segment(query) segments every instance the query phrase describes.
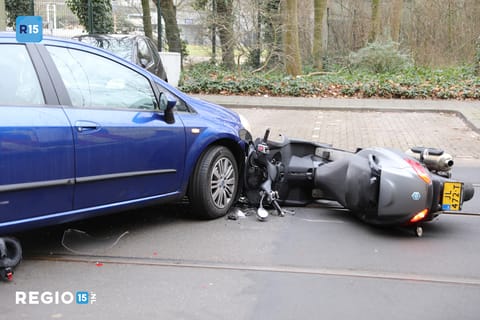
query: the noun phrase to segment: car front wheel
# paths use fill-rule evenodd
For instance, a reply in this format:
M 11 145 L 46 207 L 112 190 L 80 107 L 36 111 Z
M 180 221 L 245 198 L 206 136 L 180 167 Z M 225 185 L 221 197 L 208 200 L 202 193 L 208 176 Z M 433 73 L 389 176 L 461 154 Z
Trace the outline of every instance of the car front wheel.
M 223 146 L 214 146 L 206 151 L 201 157 L 197 164 L 189 186 L 189 198 L 192 210 L 195 215 L 202 218 L 211 219 L 225 215 L 233 204 L 237 196 L 238 188 L 239 175 L 237 162 L 231 151 Z

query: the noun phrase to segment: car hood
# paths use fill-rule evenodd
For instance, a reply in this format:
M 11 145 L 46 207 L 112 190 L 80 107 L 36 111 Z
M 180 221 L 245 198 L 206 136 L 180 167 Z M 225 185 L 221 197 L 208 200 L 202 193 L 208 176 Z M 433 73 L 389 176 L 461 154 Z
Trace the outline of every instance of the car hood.
M 184 93 L 176 88 L 165 82 L 157 77 L 154 78 L 164 87 L 168 89 L 171 93 L 179 97 L 190 107 L 196 112 L 203 117 L 212 119 L 213 118 L 218 119 L 222 121 L 227 122 L 233 127 L 238 130 L 243 127 L 239 114 L 233 111 L 221 106 L 198 98 L 192 97 Z
M 203 100 L 197 98 L 189 97 L 188 102 L 195 110 L 203 115 L 214 117 L 224 120 L 232 122 L 240 122 L 239 115 L 235 112 L 219 105 Z
M 240 123 L 241 121 L 239 116 L 236 112 L 216 104 L 197 98 L 187 95 L 181 91 L 174 87 L 166 84 L 172 93 L 173 93 L 181 98 L 191 107 L 200 114 L 208 117 L 212 117 L 227 121 L 234 123 Z

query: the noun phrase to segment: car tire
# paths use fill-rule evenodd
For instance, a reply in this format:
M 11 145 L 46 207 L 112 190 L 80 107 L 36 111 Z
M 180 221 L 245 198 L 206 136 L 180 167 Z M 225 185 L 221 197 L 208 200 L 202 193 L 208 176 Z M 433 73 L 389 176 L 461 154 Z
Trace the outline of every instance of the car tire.
M 193 215 L 203 219 L 214 219 L 225 215 L 229 210 L 236 200 L 239 187 L 239 172 L 237 163 L 234 156 L 230 150 L 223 146 L 215 146 L 208 149 L 200 158 L 197 164 L 190 182 L 188 195 L 190 202 L 190 210 Z

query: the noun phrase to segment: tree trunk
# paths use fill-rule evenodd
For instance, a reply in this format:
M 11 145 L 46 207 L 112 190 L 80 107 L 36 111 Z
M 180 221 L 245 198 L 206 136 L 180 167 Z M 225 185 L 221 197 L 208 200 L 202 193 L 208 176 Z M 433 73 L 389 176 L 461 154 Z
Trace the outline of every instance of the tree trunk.
M 182 53 L 182 48 L 181 39 L 176 17 L 176 9 L 173 3 L 173 0 L 161 0 L 160 3 L 162 16 L 165 22 L 165 32 L 167 40 L 168 48 L 170 52 L 177 52 Z M 158 1 L 156 1 L 156 5 L 158 6 Z
M 282 21 L 280 0 L 267 0 L 262 4 L 264 5 L 263 10 L 265 12 L 262 17 L 262 23 L 265 25 L 263 38 L 265 43 L 264 47 L 267 51 L 267 65 L 271 67 L 279 64 L 283 55 L 282 51 L 283 47 L 282 32 L 281 30 L 283 21 Z
M 371 28 L 369 36 L 369 42 L 374 42 L 377 38 L 379 29 L 380 15 L 380 0 L 372 0 L 371 7 Z
M 393 0 L 392 8 L 391 23 L 391 37 L 392 41 L 397 42 L 399 42 L 400 36 L 401 25 L 403 10 L 403 0 Z
M 314 24 L 313 47 L 313 54 L 312 52 L 315 67 L 318 71 L 322 71 L 323 67 L 322 61 L 323 45 L 323 19 L 327 5 L 327 0 L 314 0 Z
M 0 31 L 5 31 L 6 29 L 6 15 L 5 8 L 6 8 L 5 4 L 5 0 L 0 0 Z
M 455 13 L 456 7 L 452 0 L 448 0 L 447 7 L 447 33 L 446 37 L 447 45 L 447 51 L 451 51 L 454 45 L 454 39 Z
M 299 44 L 298 29 L 297 1 L 298 0 L 286 0 L 285 17 L 285 21 L 284 28 L 285 26 L 284 37 L 284 45 L 285 63 L 286 71 L 289 75 L 294 76 L 301 74 L 302 70 Z
M 217 17 L 217 21 L 216 25 L 220 40 L 221 44 L 222 54 L 222 62 L 228 69 L 233 69 L 235 65 L 234 50 L 235 45 L 233 34 L 233 0 L 216 0 Z
M 151 0 L 141 0 L 143 16 L 143 23 L 145 36 L 153 40 L 152 27 L 151 21 L 150 6 L 149 1 Z

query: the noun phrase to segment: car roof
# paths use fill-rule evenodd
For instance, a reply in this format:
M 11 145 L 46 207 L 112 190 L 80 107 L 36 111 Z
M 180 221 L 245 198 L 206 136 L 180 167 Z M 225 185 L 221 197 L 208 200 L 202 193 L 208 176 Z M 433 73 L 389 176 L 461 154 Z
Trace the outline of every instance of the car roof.
M 42 41 L 38 44 L 45 45 L 43 44 L 51 45 L 64 46 L 69 48 L 78 49 L 84 50 L 93 53 L 102 55 L 111 59 L 129 66 L 130 68 L 134 69 L 143 74 L 150 77 L 152 75 L 158 78 L 158 77 L 150 73 L 143 68 L 130 61 L 120 57 L 114 53 L 110 51 L 91 45 L 87 43 L 72 39 L 55 37 L 47 35 L 44 35 Z M 16 40 L 16 33 L 7 31 L 0 31 L 0 43 L 21 43 Z M 170 90 L 179 96 L 183 97 L 185 99 L 186 95 L 175 87 L 171 87 Z M 131 35 L 134 36 L 139 36 L 137 35 Z
M 71 48 L 81 49 L 87 51 L 105 56 L 113 60 L 121 61 L 127 64 L 131 67 L 145 74 L 149 74 L 144 69 L 128 60 L 122 58 L 118 56 L 110 51 L 91 45 L 87 43 L 72 39 L 55 37 L 47 35 L 44 35 L 42 41 L 38 44 L 56 45 Z M 16 32 L 0 32 L 0 42 L 7 43 L 21 43 L 16 40 Z
M 96 50 L 96 47 L 76 41 L 65 38 L 54 37 L 52 36 L 47 35 L 43 35 L 42 42 L 41 40 L 40 44 L 55 44 L 64 45 L 68 47 L 80 47 L 95 48 Z M 20 43 L 22 43 L 16 40 L 16 33 L 14 32 L 0 32 L 0 38 L 3 42 Z
M 93 48 L 98 50 L 99 49 L 103 52 L 108 52 L 111 56 L 111 52 L 90 44 L 75 39 L 86 37 L 102 39 L 115 39 L 117 40 L 126 39 L 149 38 L 143 35 L 133 34 L 86 34 L 82 35 L 75 36 L 70 39 L 66 38 L 61 38 L 47 35 L 43 35 L 43 40 L 39 43 L 48 44 L 53 44 L 64 45 L 70 47 L 86 47 L 91 49 Z M 0 31 L 0 39 L 4 42 L 15 43 L 19 43 L 16 39 L 16 33 L 9 31 Z
M 84 35 L 78 35 L 73 37 L 71 39 L 90 44 L 96 47 L 104 48 L 117 53 L 122 52 L 128 52 L 134 44 L 137 38 L 127 35 L 121 35 L 99 34 L 86 34 Z
M 101 39 L 114 39 L 116 40 L 131 39 L 133 40 L 139 38 L 146 38 L 146 36 L 135 34 L 84 34 L 80 35 L 77 35 L 71 38 L 76 39 L 88 38 Z

